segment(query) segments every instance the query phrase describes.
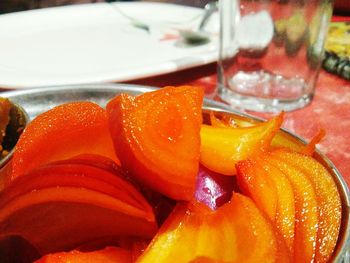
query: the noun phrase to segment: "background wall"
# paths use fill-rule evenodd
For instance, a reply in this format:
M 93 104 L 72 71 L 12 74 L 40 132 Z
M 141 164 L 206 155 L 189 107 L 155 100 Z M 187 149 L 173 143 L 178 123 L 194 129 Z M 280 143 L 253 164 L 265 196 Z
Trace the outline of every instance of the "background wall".
M 116 1 L 114 0 L 0 0 L 0 14 L 3 13 L 39 8 L 64 5 L 70 4 L 89 3 L 111 1 Z M 334 13 L 340 15 L 350 15 L 350 0 L 334 0 Z M 171 2 L 179 4 L 190 5 L 192 6 L 203 7 L 206 3 L 212 0 L 153 0 L 159 2 Z M 151 0 L 143 0 L 146 1 L 153 1 Z
M 54 6 L 58 6 L 72 4 L 92 3 L 99 2 L 112 2 L 116 0 L 0 0 L 0 13 L 5 13 L 17 11 L 21 11 L 31 9 L 41 8 Z M 178 4 L 188 5 L 202 7 L 208 2 L 212 1 L 210 0 L 156 0 L 153 2 L 170 2 Z M 152 0 L 145 0 L 150 1 Z M 128 0 L 123 0 L 126 1 Z

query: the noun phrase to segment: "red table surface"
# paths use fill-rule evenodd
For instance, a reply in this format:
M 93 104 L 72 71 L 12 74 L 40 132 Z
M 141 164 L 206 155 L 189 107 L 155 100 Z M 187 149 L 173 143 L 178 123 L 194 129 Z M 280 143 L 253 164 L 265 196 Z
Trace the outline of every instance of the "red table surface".
M 328 73 L 322 70 L 319 76 L 314 99 L 309 105 L 302 109 L 286 113 L 283 127 L 309 141 L 322 127 L 326 132 L 326 136 L 317 147 L 334 163 L 350 187 L 350 82 Z M 132 81 L 129 83 L 161 87 L 169 85 L 192 85 L 203 86 L 209 95 L 216 89 L 216 63 L 160 76 Z M 268 118 L 270 114 L 258 113 L 252 113 L 260 117 Z

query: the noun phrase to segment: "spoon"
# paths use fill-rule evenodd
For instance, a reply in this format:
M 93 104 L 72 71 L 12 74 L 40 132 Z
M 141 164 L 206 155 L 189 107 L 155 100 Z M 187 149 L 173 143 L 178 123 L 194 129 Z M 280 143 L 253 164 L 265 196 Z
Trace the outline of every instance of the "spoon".
M 204 30 L 212 14 L 217 11 L 218 7 L 218 5 L 217 1 L 213 1 L 215 2 L 210 2 L 205 5 L 204 9 L 204 13 L 200 23 L 197 30 L 183 30 L 179 29 L 178 31 L 180 35 L 186 43 L 191 44 L 203 44 L 207 43 L 211 40 L 210 39 L 207 32 Z
M 208 23 L 209 19 L 214 12 L 218 10 L 218 1 L 214 1 L 206 4 L 204 8 L 204 13 L 200 22 L 197 30 L 190 30 L 176 29 L 182 38 L 185 43 L 192 45 L 199 45 L 207 43 L 211 40 L 207 32 L 204 31 L 205 27 Z M 129 20 L 133 26 L 140 29 L 150 33 L 150 26 L 142 21 L 136 18 L 130 16 L 125 13 L 116 6 L 111 4 L 115 0 L 106 0 L 117 12 Z

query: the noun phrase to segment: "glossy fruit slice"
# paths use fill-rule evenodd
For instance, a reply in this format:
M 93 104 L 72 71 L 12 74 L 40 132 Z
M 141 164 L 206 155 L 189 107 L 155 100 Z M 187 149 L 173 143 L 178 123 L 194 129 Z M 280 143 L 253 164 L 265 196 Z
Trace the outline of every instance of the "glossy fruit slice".
M 35 263 L 95 263 L 131 263 L 131 255 L 130 251 L 121 248 L 115 247 L 107 247 L 100 250 L 89 252 L 83 252 L 75 250 L 68 252 L 61 252 L 53 254 L 49 254 L 34 262 Z
M 214 127 L 232 127 L 234 128 L 239 127 L 236 123 L 236 122 L 231 116 L 227 114 L 222 116 L 222 118 L 220 119 L 216 117 L 213 111 L 211 111 L 209 116 L 210 118 L 210 125 Z
M 7 193 L 0 201 L 0 203 L 4 204 L 25 193 L 32 191 L 33 189 L 37 190 L 44 189 L 48 187 L 61 187 L 65 186 L 70 187 L 85 188 L 97 191 L 114 197 L 130 205 L 143 209 L 148 213 L 151 219 L 153 215 L 152 209 L 144 198 L 135 187 L 120 176 L 116 171 L 112 172 L 89 164 L 75 163 L 76 160 L 66 160 L 64 161 L 56 162 L 33 170 L 29 173 L 16 179 L 14 185 L 9 185 Z
M 258 167 L 256 161 L 252 160 L 239 161 L 236 166 L 237 172 L 237 182 L 242 193 L 251 197 L 257 206 L 259 208 L 266 213 L 269 218 L 274 222 L 276 217 L 277 208 L 278 200 L 277 194 L 276 187 L 274 183 L 270 177 L 265 174 L 263 170 L 259 169 L 261 167 Z
M 202 120 L 201 111 L 203 96 L 203 89 L 187 86 L 180 87 L 167 87 L 135 97 L 124 94 L 118 96 L 108 103 L 107 109 L 111 131 L 116 151 L 123 166 L 130 170 L 133 175 L 144 184 L 172 198 L 182 200 L 189 200 L 193 197 L 199 164 L 200 138 L 199 133 Z
M 311 262 L 314 260 L 316 248 L 316 242 L 318 227 L 318 207 L 316 193 L 312 183 L 306 175 L 288 163 L 282 162 L 272 154 L 264 155 L 265 165 L 268 170 L 270 165 L 279 169 L 288 179 L 292 185 L 295 201 L 295 225 L 294 248 L 294 262 Z
M 93 166 L 101 169 L 106 170 L 117 175 L 118 176 L 129 180 L 126 171 L 123 170 L 120 165 L 108 157 L 96 154 L 88 154 L 84 153 L 86 154 L 80 154 L 67 159 L 56 161 L 50 164 L 63 164 L 68 163 L 83 164 Z
M 281 162 L 285 162 L 299 171 L 306 175 L 312 184 L 317 194 L 316 196 L 318 207 L 318 227 L 316 245 L 316 249 L 315 262 L 327 262 L 331 256 L 337 242 L 341 220 L 341 202 L 337 188 L 329 172 L 319 163 L 314 159 L 308 156 L 281 149 L 272 153 L 273 156 Z
M 21 236 L 32 244 L 43 254 L 51 252 L 55 252 L 73 248 L 91 239 L 113 236 L 131 235 L 149 237 L 153 235 L 155 231 L 155 224 L 145 219 L 144 213 L 139 209 L 126 205 L 115 199 L 104 194 L 83 188 L 65 187 L 48 188 L 26 194 L 6 205 L 0 215 L 0 224 L 1 234 L 0 239 L 13 235 Z
M 283 114 L 281 114 L 267 122 L 254 125 L 255 126 L 241 128 L 223 127 L 216 127 L 208 125 L 202 125 L 200 134 L 201 136 L 201 151 L 200 160 L 201 164 L 211 170 L 226 175 L 234 175 L 236 172 L 235 165 L 238 161 L 246 159 L 251 156 L 267 149 L 270 145 L 272 139 L 280 127 L 283 120 Z
M 287 148 L 294 151 L 299 152 L 303 150 L 305 146 L 305 145 L 300 142 L 300 140 L 295 137 L 293 137 L 293 135 L 288 134 L 282 131 L 279 131 L 275 136 L 272 141 L 271 144 L 272 148 L 276 149 L 277 148 Z
M 94 154 L 79 154 L 81 155 L 74 156 L 68 159 L 61 160 L 50 163 L 50 165 L 73 164 L 79 165 L 78 164 L 90 166 L 101 169 L 114 175 L 111 177 L 113 178 L 116 176 L 131 183 L 134 186 L 139 189 L 141 186 L 137 184 L 135 180 L 131 177 L 127 170 L 126 170 L 117 163 L 111 159 L 105 156 Z
M 12 172 L 7 181 L 11 181 L 18 176 L 44 164 L 57 160 L 66 159 L 73 156 L 84 153 L 91 153 L 103 155 L 109 157 L 114 160 L 117 160 L 114 152 L 113 145 L 108 127 L 106 111 L 96 104 L 89 102 L 73 102 L 58 106 L 36 117 L 26 128 L 22 134 L 16 146 L 16 150 L 13 156 L 12 167 Z
M 283 243 L 279 243 L 271 224 L 261 213 L 250 199 L 242 195 L 234 193 L 230 202 L 213 211 L 203 204 L 199 203 L 179 204 L 161 228 L 147 249 L 137 262 L 173 262 L 174 258 L 178 262 L 289 262 L 288 256 L 284 254 Z
M 130 175 L 127 171 L 108 158 L 103 156 L 91 154 L 81 154 L 83 155 L 76 156 L 66 160 L 59 161 L 52 163 L 55 165 L 67 165 L 65 164 L 74 165 L 86 165 L 91 166 L 113 173 L 112 179 L 115 179 L 115 176 L 132 183 L 132 185 L 138 189 L 137 193 L 139 196 L 140 192 L 147 200 L 149 204 L 146 204 L 146 206 L 152 205 L 153 211 L 159 225 L 161 225 L 170 213 L 174 207 L 176 202 L 169 198 L 156 192 L 145 186 L 137 183 Z M 109 184 L 113 184 L 113 180 L 111 181 L 109 177 L 103 180 Z M 141 199 L 136 198 L 136 204 L 134 201 L 134 205 L 138 205 Z M 100 176 L 98 179 L 102 179 Z
M 275 224 L 281 235 L 283 236 L 289 250 L 293 255 L 294 248 L 295 226 L 295 198 L 292 185 L 286 176 L 280 170 L 273 166 L 268 165 L 263 161 L 258 159 L 257 164 L 258 162 L 257 168 L 259 171 L 263 171 L 265 175 L 272 179 L 273 184 L 275 185 L 277 198 L 277 202 Z
M 3 167 L 0 168 L 0 192 L 5 188 L 7 184 L 10 179 L 12 171 L 12 159 L 10 159 L 10 161 L 6 163 Z
M 317 144 L 323 139 L 326 134 L 325 130 L 323 129 L 321 129 L 312 139 L 309 143 L 304 146 L 299 152 L 306 155 L 312 156 L 315 151 L 316 147 L 316 143 Z
M 287 148 L 294 151 L 303 153 L 311 156 L 315 149 L 316 144 L 320 142 L 325 135 L 325 132 L 322 128 L 312 139 L 307 145 L 303 144 L 300 140 L 290 134 L 280 130 L 276 133 L 271 142 L 271 146 L 274 148 Z M 210 112 L 210 122 L 212 126 L 217 127 L 231 127 L 235 128 L 240 127 L 251 127 L 253 126 L 258 122 L 251 119 L 245 119 L 239 116 L 235 116 L 228 114 L 223 115 L 219 118 L 215 116 L 214 112 Z
M 29 242 L 42 253 L 54 252 L 72 249 L 81 244 L 104 237 L 125 236 L 138 236 L 146 238 L 150 238 L 155 234 L 157 227 L 152 209 L 147 202 L 130 183 L 107 171 L 96 167 L 80 164 L 60 164 L 58 165 L 49 165 L 33 171 L 29 174 L 20 177 L 12 182 L 0 195 L 0 239 L 5 239 L 11 236 L 20 236 Z
M 305 145 L 300 140 L 293 136 L 282 131 L 276 134 L 276 135 L 272 141 L 272 146 L 277 149 L 281 148 L 285 148 L 293 151 L 311 156 L 312 156 L 315 151 L 317 143 L 318 145 L 325 135 L 325 130 L 321 129 L 311 140 L 310 142 Z
M 264 160 L 257 158 L 254 160 L 248 160 L 242 161 L 237 164 L 237 181 L 242 192 L 251 197 L 259 208 L 267 214 L 278 230 L 282 237 L 283 237 L 290 252 L 293 253 L 294 239 L 295 215 L 294 195 L 292 187 L 289 181 L 280 170 L 270 165 L 270 167 Z

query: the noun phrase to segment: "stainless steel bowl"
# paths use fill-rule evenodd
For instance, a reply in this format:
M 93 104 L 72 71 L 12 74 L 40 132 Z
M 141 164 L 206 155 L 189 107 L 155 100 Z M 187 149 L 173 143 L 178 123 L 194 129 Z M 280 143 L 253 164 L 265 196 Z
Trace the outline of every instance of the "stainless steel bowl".
M 57 105 L 71 101 L 79 101 L 86 100 L 95 102 L 104 107 L 109 100 L 118 94 L 123 93 L 127 93 L 135 95 L 154 90 L 157 88 L 137 85 L 117 84 L 90 84 L 88 85 L 56 86 L 33 89 L 26 89 L 7 92 L 1 94 L 1 96 L 7 97 L 19 105 L 21 105 L 28 114 L 30 120 L 39 114 L 52 108 Z M 332 262 L 342 262 L 346 263 L 350 262 L 350 221 L 349 217 L 350 211 L 350 194 L 346 183 L 340 173 L 328 158 L 319 151 L 314 154 L 315 158 L 326 167 L 332 176 L 338 188 L 342 204 L 342 220 L 339 238 L 335 251 L 332 258 Z M 228 114 L 253 122 L 258 122 L 262 120 L 246 114 L 233 110 L 224 104 L 211 100 L 205 100 L 204 105 L 204 109 L 211 110 Z M 303 139 L 285 130 L 281 130 L 293 141 L 299 143 L 306 144 Z

